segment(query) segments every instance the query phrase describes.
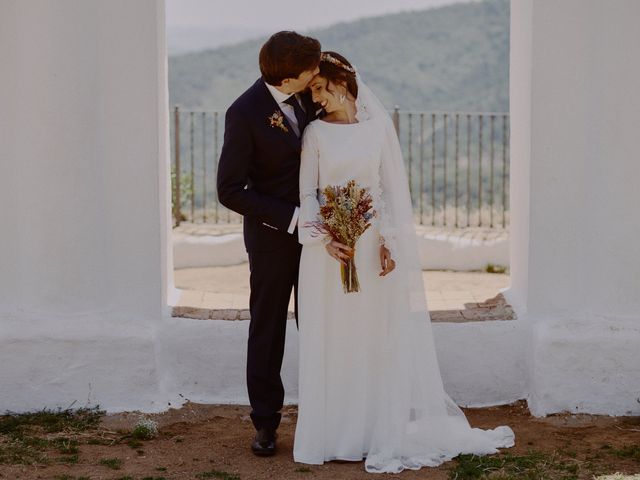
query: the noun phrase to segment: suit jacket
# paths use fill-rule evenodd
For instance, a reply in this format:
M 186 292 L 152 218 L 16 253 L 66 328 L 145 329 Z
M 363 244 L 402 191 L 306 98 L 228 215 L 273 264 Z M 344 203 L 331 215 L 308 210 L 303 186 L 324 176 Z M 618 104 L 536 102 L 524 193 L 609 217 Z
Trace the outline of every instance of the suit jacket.
M 267 251 L 276 249 L 288 244 L 297 243 L 297 231 L 292 235 L 287 232 L 296 207 L 299 203 L 299 179 L 301 142 L 261 77 L 233 103 L 226 112 L 224 140 L 218 165 L 217 186 L 219 200 L 226 207 L 244 216 L 244 240 L 247 251 Z M 315 118 L 315 108 L 308 93 L 302 93 L 301 98 L 307 117 L 307 123 Z M 288 131 L 270 124 L 270 118 L 275 112 L 279 112 Z

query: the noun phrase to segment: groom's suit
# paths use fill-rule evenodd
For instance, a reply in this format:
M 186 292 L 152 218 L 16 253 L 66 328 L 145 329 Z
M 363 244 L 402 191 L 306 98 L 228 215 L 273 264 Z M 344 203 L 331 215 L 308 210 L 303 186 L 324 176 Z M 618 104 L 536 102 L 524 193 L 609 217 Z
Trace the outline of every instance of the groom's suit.
M 224 141 L 219 162 L 217 182 L 219 200 L 222 204 L 244 216 L 244 241 L 249 258 L 250 274 L 250 320 L 247 362 L 247 385 L 252 410 L 251 417 L 255 427 L 276 429 L 280 422 L 279 410 L 283 407 L 284 390 L 280 374 L 284 350 L 287 313 L 292 287 L 297 301 L 298 272 L 301 249 L 298 238 L 294 214 L 299 203 L 299 180 L 301 140 L 262 79 L 259 79 L 230 106 L 226 113 Z M 303 125 L 299 125 L 301 133 L 308 122 L 314 119 L 314 107 L 309 95 L 304 93 L 298 96 L 304 111 Z

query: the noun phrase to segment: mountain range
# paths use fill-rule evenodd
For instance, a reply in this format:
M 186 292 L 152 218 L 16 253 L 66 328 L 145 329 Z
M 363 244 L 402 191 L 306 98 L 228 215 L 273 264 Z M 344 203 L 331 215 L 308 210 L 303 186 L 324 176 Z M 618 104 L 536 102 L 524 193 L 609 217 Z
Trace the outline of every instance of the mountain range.
M 366 18 L 304 33 L 319 39 L 324 50 L 338 51 L 349 59 L 372 89 L 389 109 L 397 105 L 404 110 L 452 111 L 508 111 L 509 33 L 509 0 L 485 0 L 481 2 L 460 3 L 431 9 Z M 223 110 L 260 76 L 256 58 L 265 37 L 232 45 L 169 57 L 169 84 L 170 104 L 194 109 Z

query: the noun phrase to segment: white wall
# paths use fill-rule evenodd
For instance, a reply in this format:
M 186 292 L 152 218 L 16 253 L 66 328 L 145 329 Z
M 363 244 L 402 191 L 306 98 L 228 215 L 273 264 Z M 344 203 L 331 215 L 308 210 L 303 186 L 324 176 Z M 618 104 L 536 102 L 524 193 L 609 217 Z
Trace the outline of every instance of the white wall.
M 564 0 L 555 2 L 520 0 L 512 2 L 513 51 L 511 56 L 512 148 L 511 192 L 512 204 L 512 288 L 506 297 L 520 300 L 519 316 L 526 319 L 532 330 L 529 404 L 536 415 L 565 410 L 615 414 L 640 413 L 640 241 L 640 202 L 638 148 L 638 132 L 640 125 L 640 92 L 637 81 L 640 76 L 640 30 L 636 27 L 640 14 L 640 2 L 633 0 Z
M 171 259 L 167 232 L 166 73 L 164 46 L 164 4 L 153 0 L 74 0 L 4 0 L 0 5 L 0 106 L 0 179 L 0 229 L 0 410 L 37 408 L 47 405 L 67 405 L 74 401 L 94 400 L 111 408 L 152 407 L 158 396 L 154 327 L 164 311 Z
M 195 402 L 210 403 L 232 403 L 249 404 L 245 383 L 246 357 L 246 343 L 249 321 L 201 320 L 178 318 L 164 319 L 159 345 L 159 362 L 163 389 L 166 393 L 166 400 L 174 406 L 188 399 Z M 527 339 L 523 323 L 516 320 L 461 323 L 433 323 L 435 343 L 445 389 L 460 406 L 482 406 L 509 403 L 526 396 L 526 359 L 523 352 Z M 288 320 L 282 376 L 286 394 L 284 403 L 296 403 L 298 399 L 298 336 L 294 320 Z
M 528 286 L 529 253 L 529 212 L 531 145 L 530 131 L 531 127 L 531 57 L 532 51 L 531 38 L 533 0 L 517 0 L 511 2 L 510 49 L 510 167 L 510 195 L 510 277 L 511 287 L 505 294 L 509 301 L 517 310 L 520 315 L 526 313 Z
M 98 404 L 109 411 L 130 410 L 156 411 L 178 405 L 188 399 L 205 402 L 246 402 L 245 366 L 247 322 L 205 321 L 171 318 L 165 304 L 172 302 L 172 250 L 169 246 L 167 103 L 163 3 L 152 0 L 134 1 L 12 0 L 0 4 L 0 55 L 6 75 L 0 76 L 0 100 L 4 108 L 0 121 L 0 175 L 7 187 L 0 190 L 2 216 L 0 294 L 0 412 Z M 444 379 L 455 398 L 463 404 L 498 403 L 522 397 L 521 337 L 516 322 L 495 322 L 496 327 L 437 326 L 444 338 L 438 342 Z M 297 338 L 294 323 L 290 321 L 283 373 L 289 403 L 297 401 Z M 513 340 L 504 353 L 494 346 L 505 334 Z M 469 375 L 471 365 L 480 364 L 485 374 Z M 468 344 L 464 355 L 450 355 L 462 343 Z M 489 340 L 477 343 L 479 333 Z
M 489 263 L 507 267 L 509 263 L 509 240 L 506 234 L 496 238 L 486 239 L 457 235 L 455 233 L 433 232 L 418 226 L 418 251 L 423 269 L 443 269 L 460 271 L 473 270 L 483 270 Z M 176 232 L 172 236 L 174 268 L 210 267 L 235 265 L 248 262 L 248 258 L 241 233 L 233 233 L 221 235 L 192 235 Z
M 0 120 L 0 226 L 0 410 L 26 410 L 98 403 L 108 410 L 162 410 L 191 394 L 201 401 L 245 401 L 243 363 L 247 323 L 171 319 L 166 306 L 172 297 L 172 252 L 169 246 L 167 104 L 163 1 L 151 0 L 56 0 L 4 0 L 0 5 L 0 104 L 3 110 Z M 507 402 L 526 394 L 534 414 L 569 410 L 611 414 L 640 413 L 640 281 L 640 223 L 638 219 L 640 164 L 637 160 L 640 60 L 639 2 L 632 0 L 517 0 L 512 3 L 512 227 L 512 287 L 508 292 L 519 314 L 519 321 L 434 326 L 444 383 L 458 402 L 468 404 Z M 295 339 L 291 326 L 284 370 L 290 397 L 295 394 Z

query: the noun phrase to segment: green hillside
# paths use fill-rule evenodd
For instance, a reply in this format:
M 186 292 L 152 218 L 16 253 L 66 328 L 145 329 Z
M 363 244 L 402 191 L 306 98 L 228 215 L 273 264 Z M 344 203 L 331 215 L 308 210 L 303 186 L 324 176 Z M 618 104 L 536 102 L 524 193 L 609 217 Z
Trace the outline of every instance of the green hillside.
M 348 23 L 341 23 L 325 29 L 306 32 L 320 40 L 324 50 L 334 50 L 343 54 L 356 65 L 365 80 L 388 107 L 399 105 L 401 109 L 410 110 L 508 111 L 509 11 L 509 0 L 486 0 L 482 2 L 461 3 L 434 9 L 374 17 Z M 257 55 L 264 38 L 212 50 L 169 57 L 169 88 L 171 105 L 178 104 L 189 108 L 224 109 L 258 77 Z

